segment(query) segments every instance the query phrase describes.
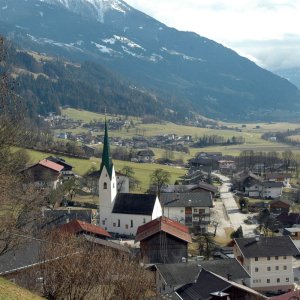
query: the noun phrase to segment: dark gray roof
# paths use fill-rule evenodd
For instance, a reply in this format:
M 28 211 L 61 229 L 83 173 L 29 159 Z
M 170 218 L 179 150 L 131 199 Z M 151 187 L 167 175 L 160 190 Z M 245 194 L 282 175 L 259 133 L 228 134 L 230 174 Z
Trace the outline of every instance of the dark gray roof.
M 144 149 L 146 150 L 141 150 L 137 152 L 137 155 L 140 156 L 155 156 L 154 152 L 150 149 Z
M 183 184 L 178 184 L 180 185 L 168 185 L 164 187 L 163 186 L 162 192 L 169 193 L 175 193 L 188 192 L 196 188 L 197 186 L 197 184 L 191 184 L 187 185 Z
M 256 238 L 239 238 L 235 239 L 235 241 L 245 258 L 261 257 L 278 256 L 294 256 L 300 254 L 298 250 L 295 246 L 290 237 L 291 236 L 280 236 L 276 237 L 259 237 L 257 241 Z
M 211 293 L 219 291 L 223 291 L 227 289 L 232 286 L 231 283 L 209 272 L 204 269 L 202 269 L 200 273 L 196 282 L 192 284 L 188 284 L 178 289 L 177 292 L 182 299 L 187 300 L 205 300 L 211 298 Z
M 152 215 L 156 199 L 156 195 L 150 194 L 140 194 L 124 193 L 120 193 L 116 196 L 112 213 L 127 214 L 148 215 Z
M 223 277 L 226 278 L 230 275 L 229 279 L 233 281 L 240 279 L 249 278 L 251 278 L 249 274 L 234 257 L 231 259 L 211 260 L 205 261 L 201 261 L 198 263 L 202 266 L 201 267 L 207 270 Z
M 177 286 L 186 284 L 196 282 L 197 277 L 200 272 L 201 268 L 198 263 L 199 262 L 190 262 L 186 263 L 182 263 L 164 264 L 157 264 L 156 267 L 160 274 L 161 274 L 167 285 Z
M 275 187 L 273 188 L 278 187 L 282 187 L 284 186 L 282 182 L 267 181 L 263 181 L 265 182 L 262 182 L 262 185 L 266 188 L 270 188 Z
M 179 193 L 162 193 L 161 192 L 160 199 L 162 206 L 171 207 L 211 207 L 213 206 L 212 197 L 211 193 L 207 191 L 201 191 L 201 192 Z
M 30 238 L 24 238 L 18 248 L 10 251 L 0 256 L 0 275 L 3 275 L 3 273 L 6 273 L 38 263 L 42 260 L 39 257 L 40 248 L 43 241 L 38 239 Z

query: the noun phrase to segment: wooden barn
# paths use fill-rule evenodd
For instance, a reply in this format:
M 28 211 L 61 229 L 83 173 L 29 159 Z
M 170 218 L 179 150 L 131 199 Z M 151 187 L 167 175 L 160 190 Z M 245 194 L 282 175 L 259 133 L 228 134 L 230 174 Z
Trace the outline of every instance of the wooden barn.
M 188 243 L 192 242 L 191 236 L 188 228 L 180 223 L 163 216 L 138 227 L 135 241 L 140 242 L 141 256 L 144 263 L 177 263 L 187 259 L 188 255 Z

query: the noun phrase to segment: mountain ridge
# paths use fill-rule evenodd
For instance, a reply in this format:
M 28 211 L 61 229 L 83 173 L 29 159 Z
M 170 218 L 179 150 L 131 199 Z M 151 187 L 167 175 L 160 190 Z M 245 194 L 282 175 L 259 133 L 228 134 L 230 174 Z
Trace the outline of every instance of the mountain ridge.
M 170 28 L 158 21 L 132 8 L 124 13 L 115 9 L 106 9 L 103 22 L 97 20 L 96 13 L 89 19 L 69 9 L 47 3 L 54 0 L 43 0 L 11 1 L 0 0 L 0 7 L 7 7 L 0 10 L 0 20 L 4 33 L 24 48 L 65 57 L 74 61 L 81 61 L 88 60 L 96 62 L 120 74 L 143 89 L 149 89 L 168 96 L 175 103 L 184 107 L 188 115 L 190 111 L 209 117 L 226 120 L 278 120 L 289 117 L 299 118 L 300 94 L 298 89 L 289 82 L 259 67 L 252 62 L 229 49 L 213 41 L 192 32 L 183 32 Z M 96 3 L 110 3 L 114 1 L 121 3 L 126 3 L 118 0 L 105 1 L 101 0 Z M 82 5 L 88 1 L 79 0 Z

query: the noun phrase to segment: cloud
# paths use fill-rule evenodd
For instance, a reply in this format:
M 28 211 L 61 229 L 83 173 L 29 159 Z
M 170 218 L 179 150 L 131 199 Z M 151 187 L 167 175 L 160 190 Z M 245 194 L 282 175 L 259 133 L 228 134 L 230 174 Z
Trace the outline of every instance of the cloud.
M 299 24 L 300 6 L 300 1 L 282 0 L 232 0 L 228 1 L 220 0 L 135 0 L 128 0 L 127 2 L 134 7 L 150 15 L 169 26 L 174 27 L 180 30 L 194 31 L 201 35 L 214 40 L 227 46 L 248 57 L 252 58 L 261 65 L 273 69 L 283 66 L 291 66 L 298 63 L 299 55 L 300 28 Z

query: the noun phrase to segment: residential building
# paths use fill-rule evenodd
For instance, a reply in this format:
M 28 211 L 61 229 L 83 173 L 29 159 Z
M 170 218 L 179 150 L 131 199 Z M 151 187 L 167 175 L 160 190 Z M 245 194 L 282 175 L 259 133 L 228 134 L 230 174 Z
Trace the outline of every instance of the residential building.
M 141 150 L 137 152 L 137 158 L 138 162 L 145 163 L 150 163 L 154 162 L 154 156 L 155 156 L 154 152 L 150 149 L 144 149 L 146 150 Z
M 264 237 L 242 238 L 234 239 L 234 256 L 246 270 L 252 278 L 244 280 L 246 285 L 258 291 L 288 291 L 294 289 L 293 264 L 293 257 L 300 253 L 289 236 L 279 236 L 277 237 Z
M 44 159 L 37 163 L 30 166 L 20 171 L 20 172 L 24 177 L 24 182 L 28 183 L 33 182 L 37 187 L 44 188 L 48 187 L 49 188 L 55 189 L 62 179 L 62 171 L 65 167 L 50 160 Z
M 276 182 L 282 182 L 285 187 L 290 187 L 290 181 L 291 177 L 292 177 L 290 173 L 267 173 L 265 176 L 266 180 Z
M 292 240 L 300 240 L 300 227 L 292 227 L 290 228 L 284 228 L 283 231 L 283 235 L 287 235 L 291 237 Z M 297 248 L 299 248 L 298 246 Z
M 269 205 L 271 214 L 272 213 L 275 214 L 280 214 L 284 212 L 288 213 L 292 204 L 293 203 L 289 200 L 281 199 L 273 199 Z
M 64 167 L 61 171 L 61 172 L 63 179 L 63 180 L 67 180 L 72 178 L 74 177 L 73 166 L 67 163 L 64 159 L 58 157 L 52 156 L 50 156 L 45 159 L 48 160 L 58 164 Z
M 210 221 L 210 210 L 213 206 L 213 201 L 211 192 L 206 191 L 200 192 L 178 193 L 161 193 L 160 198 L 161 203 L 163 208 L 163 215 L 171 219 L 179 222 L 193 229 L 197 232 L 207 232 L 207 228 Z
M 152 263 L 177 263 L 188 259 L 188 244 L 192 242 L 192 239 L 188 228 L 178 222 L 162 216 L 145 224 L 140 226 L 137 231 L 135 242 L 140 242 L 141 256 L 142 261 L 147 264 Z

